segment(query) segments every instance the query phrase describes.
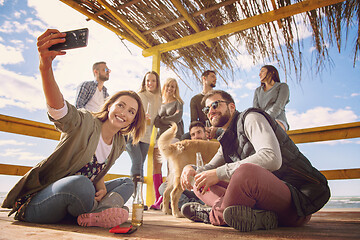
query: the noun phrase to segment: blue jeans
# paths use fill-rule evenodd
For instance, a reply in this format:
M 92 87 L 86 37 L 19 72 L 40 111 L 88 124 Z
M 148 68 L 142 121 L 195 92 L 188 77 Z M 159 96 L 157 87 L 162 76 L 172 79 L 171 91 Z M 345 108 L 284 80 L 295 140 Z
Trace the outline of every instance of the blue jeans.
M 37 223 L 56 223 L 60 221 L 68 214 L 76 217 L 84 213 L 91 211 L 94 203 L 95 193 L 95 188 L 92 182 L 87 177 L 80 175 L 75 175 L 63 178 L 51 184 L 37 193 L 31 200 L 25 211 L 25 221 Z M 122 196 L 125 203 L 130 197 L 134 190 L 134 185 L 130 178 L 118 178 L 104 183 L 108 192 L 117 192 Z
M 132 163 L 131 172 L 131 176 L 135 176 L 138 175 L 142 177 L 143 177 L 143 173 L 144 163 L 149 149 L 149 145 L 148 143 L 140 142 L 135 145 L 131 144 L 132 140 L 130 140 L 126 145 L 126 149 L 131 159 Z

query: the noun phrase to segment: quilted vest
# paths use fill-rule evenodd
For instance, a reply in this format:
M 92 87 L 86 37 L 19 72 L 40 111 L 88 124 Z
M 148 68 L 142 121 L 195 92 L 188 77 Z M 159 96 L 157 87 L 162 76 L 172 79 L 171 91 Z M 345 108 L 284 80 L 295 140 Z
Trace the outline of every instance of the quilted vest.
M 272 173 L 286 183 L 290 190 L 292 195 L 292 200 L 299 216 L 307 216 L 317 211 L 323 207 L 330 198 L 330 190 L 328 186 L 327 179 L 316 169 L 312 166 L 310 162 L 299 150 L 295 144 L 273 118 L 261 109 L 254 108 L 250 108 L 241 113 L 236 110 L 229 126 L 219 140 L 223 150 L 223 155 L 227 163 L 239 161 L 255 153 L 254 147 L 247 138 L 244 131 L 244 122 L 248 113 L 255 112 L 262 114 L 267 120 L 275 133 L 280 146 L 282 158 L 282 166 L 277 170 Z

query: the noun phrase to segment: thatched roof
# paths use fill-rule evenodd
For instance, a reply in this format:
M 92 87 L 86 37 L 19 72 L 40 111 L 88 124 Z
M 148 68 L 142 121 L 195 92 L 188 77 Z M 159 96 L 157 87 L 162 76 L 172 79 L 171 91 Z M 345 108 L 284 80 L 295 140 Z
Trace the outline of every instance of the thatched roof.
M 168 67 L 173 70 L 183 79 L 194 79 L 185 76 L 191 75 L 200 76 L 205 69 L 215 69 L 221 77 L 229 74 L 236 66 L 236 56 L 243 54 L 251 54 L 253 63 L 265 61 L 276 61 L 286 71 L 290 69 L 296 72 L 299 80 L 302 67 L 302 45 L 298 38 L 304 24 L 312 33 L 313 45 L 316 50 L 316 66 L 319 70 L 329 59 L 328 48 L 334 45 L 341 51 L 341 42 L 348 40 L 342 35 L 351 27 L 357 26 L 359 30 L 360 12 L 360 0 L 309 0 L 303 1 L 281 0 L 188 0 L 60 0 L 85 15 L 90 19 L 96 21 L 130 42 L 143 49 L 143 56 L 149 56 L 161 52 L 161 61 Z M 360 29 L 354 45 L 354 63 L 360 48 Z M 239 51 L 241 44 L 245 50 Z

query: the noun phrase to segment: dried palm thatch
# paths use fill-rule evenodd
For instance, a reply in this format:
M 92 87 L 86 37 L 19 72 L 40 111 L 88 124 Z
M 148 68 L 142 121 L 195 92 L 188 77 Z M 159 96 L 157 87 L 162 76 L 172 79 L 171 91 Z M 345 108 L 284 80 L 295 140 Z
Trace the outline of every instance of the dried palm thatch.
M 164 51 L 161 55 L 161 61 L 183 79 L 193 79 L 207 69 L 215 69 L 223 79 L 229 79 L 228 74 L 238 67 L 237 56 L 244 54 L 251 54 L 253 64 L 269 61 L 277 62 L 285 71 L 294 69 L 298 80 L 300 80 L 303 66 L 302 52 L 302 36 L 304 29 L 311 32 L 316 56 L 316 70 L 321 70 L 325 63 L 331 61 L 328 52 L 329 48 L 335 45 L 340 53 L 343 46 L 342 42 L 347 40 L 347 33 L 350 28 L 358 27 L 358 35 L 354 42 L 354 67 L 360 48 L 360 32 L 359 28 L 360 16 L 360 0 L 346 0 L 332 5 L 314 9 L 304 13 L 290 16 L 274 21 L 270 21 L 244 30 L 210 38 L 206 41 L 196 43 L 169 51 Z M 126 39 L 140 47 L 146 49 L 212 29 L 275 10 L 292 5 L 303 1 L 297 0 L 243 0 L 237 1 L 231 0 L 102 0 L 61 0 Z M 306 2 L 326 2 L 326 0 L 307 0 Z

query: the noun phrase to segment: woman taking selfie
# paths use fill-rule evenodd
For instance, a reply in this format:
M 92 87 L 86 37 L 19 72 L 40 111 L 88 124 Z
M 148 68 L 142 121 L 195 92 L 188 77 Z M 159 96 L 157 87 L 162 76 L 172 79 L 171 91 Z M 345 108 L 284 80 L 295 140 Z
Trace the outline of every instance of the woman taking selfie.
M 56 56 L 64 55 L 65 51 L 49 51 L 49 47 L 65 41 L 65 34 L 53 29 L 49 29 L 39 37 L 37 43 L 40 61 L 39 67 L 41 75 L 43 89 L 48 109 L 49 118 L 61 133 L 61 138 L 59 144 L 51 155 L 31 169 L 11 190 L 4 201 L 2 207 L 13 209 L 11 213 L 16 212 L 15 219 L 36 223 L 57 223 L 68 215 L 76 217 L 79 225 L 84 226 L 96 226 L 110 228 L 125 222 L 128 218 L 129 214 L 127 210 L 122 208 L 133 192 L 134 187 L 132 181 L 128 178 L 121 178 L 105 182 L 104 177 L 115 161 L 125 149 L 124 135 L 132 136 L 134 143 L 138 142 L 145 130 L 145 114 L 140 98 L 134 91 L 120 91 L 109 98 L 99 112 L 93 113 L 83 109 L 79 110 L 65 100 L 55 80 L 52 67 L 52 62 Z

